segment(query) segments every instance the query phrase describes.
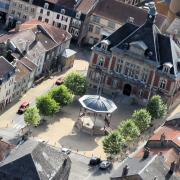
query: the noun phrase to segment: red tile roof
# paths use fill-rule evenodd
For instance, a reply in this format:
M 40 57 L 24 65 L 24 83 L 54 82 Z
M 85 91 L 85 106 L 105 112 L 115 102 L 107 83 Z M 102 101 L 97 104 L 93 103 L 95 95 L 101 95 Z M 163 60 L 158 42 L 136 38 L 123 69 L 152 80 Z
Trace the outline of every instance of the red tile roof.
M 134 6 L 120 2 L 116 0 L 104 0 L 106 1 L 101 1 L 96 7 L 94 10 L 94 14 L 101 16 L 105 18 L 119 22 L 121 24 L 122 24 L 127 21 L 129 17 L 133 17 L 134 18 L 134 22 L 136 25 L 140 25 L 144 24 L 145 21 L 147 16 L 147 11 L 146 11 L 135 6 Z M 162 15 L 158 14 L 156 18 L 156 24 L 159 28 L 161 26 L 166 17 Z
M 170 140 L 172 141 L 179 146 L 180 146 L 180 130 L 177 128 L 170 126 L 172 127 L 168 126 L 170 127 L 166 126 L 161 126 L 163 127 L 160 127 L 156 133 L 149 139 L 152 140 L 160 140 L 161 134 L 162 134 L 164 133 L 166 137 L 166 140 Z
M 76 9 L 76 10 L 80 11 L 85 14 L 87 14 L 93 7 L 96 2 L 96 0 L 82 0 L 81 2 Z

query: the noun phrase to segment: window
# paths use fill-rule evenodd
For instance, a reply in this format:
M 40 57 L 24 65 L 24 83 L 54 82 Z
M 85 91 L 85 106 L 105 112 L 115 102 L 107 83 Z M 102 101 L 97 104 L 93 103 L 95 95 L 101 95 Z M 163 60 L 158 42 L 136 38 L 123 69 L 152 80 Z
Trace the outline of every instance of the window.
M 98 16 L 93 15 L 92 20 L 92 21 L 96 23 L 100 23 L 100 17 Z
M 13 10 L 12 9 L 11 14 L 15 14 L 15 10 Z
M 166 80 L 162 79 L 160 81 L 159 88 L 164 89 L 166 88 Z
M 141 81 L 145 83 L 146 83 L 148 78 L 148 74 L 149 74 L 147 69 L 143 69 L 141 77 Z
M 16 6 L 17 5 L 15 1 L 13 4 L 13 6 Z
M 125 67 L 124 74 L 124 75 L 130 77 L 128 78 L 138 79 L 140 68 L 140 67 L 134 64 L 129 63 L 127 62 Z
M 23 15 L 23 19 L 26 19 L 26 15 Z
M 17 16 L 20 17 L 21 15 L 20 11 L 19 13 L 18 11 Z
M 38 21 L 42 21 L 42 17 L 40 15 L 38 18 Z
M 104 57 L 101 56 L 98 60 L 98 65 L 102 67 L 104 64 Z
M 60 17 L 59 13 L 58 15 L 57 13 L 56 19 L 59 19 Z
M 55 26 L 55 21 L 53 21 L 52 25 Z
M 121 73 L 123 65 L 123 60 L 122 59 L 118 59 L 115 71 L 118 73 Z
M 115 27 L 115 23 L 112 21 L 108 21 L 108 27 L 109 27 L 114 29 Z
M 22 4 L 19 4 L 19 8 L 21 9 L 22 8 Z
M 46 18 L 45 21 L 47 24 L 49 21 L 49 19 Z
M 25 7 L 25 11 L 27 12 L 28 11 L 28 7 L 26 5 Z
M 95 30 L 95 34 L 100 34 L 100 32 L 101 28 L 97 26 L 96 26 Z
M 90 32 L 93 32 L 93 29 L 94 27 L 91 23 L 88 28 L 89 33 Z
M 31 8 L 31 12 L 33 13 L 34 12 L 34 8 Z
M 47 16 L 51 15 L 50 14 L 50 11 L 47 11 Z
M 42 10 L 41 8 L 40 13 L 43 14 L 43 9 Z
M 64 16 L 62 16 L 62 21 L 63 21 L 67 22 L 68 18 Z

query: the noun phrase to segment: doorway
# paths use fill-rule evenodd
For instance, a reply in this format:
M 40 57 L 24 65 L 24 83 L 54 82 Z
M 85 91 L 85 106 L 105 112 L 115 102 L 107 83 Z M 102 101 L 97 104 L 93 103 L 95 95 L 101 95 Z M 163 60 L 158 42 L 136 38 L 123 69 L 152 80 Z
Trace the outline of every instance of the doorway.
M 131 95 L 131 91 L 132 89 L 131 85 L 127 84 L 124 85 L 123 94 L 129 96 Z

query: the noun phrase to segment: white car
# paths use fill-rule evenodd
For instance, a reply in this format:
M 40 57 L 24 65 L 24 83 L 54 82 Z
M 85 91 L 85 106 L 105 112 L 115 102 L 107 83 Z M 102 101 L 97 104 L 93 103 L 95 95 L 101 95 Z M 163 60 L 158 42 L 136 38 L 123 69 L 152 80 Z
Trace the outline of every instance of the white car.
M 62 148 L 61 152 L 62 152 L 67 155 L 69 155 L 71 152 L 71 150 L 67 148 Z
M 111 167 L 112 167 L 112 163 L 109 161 L 105 160 L 101 162 L 99 168 L 102 169 L 107 169 Z

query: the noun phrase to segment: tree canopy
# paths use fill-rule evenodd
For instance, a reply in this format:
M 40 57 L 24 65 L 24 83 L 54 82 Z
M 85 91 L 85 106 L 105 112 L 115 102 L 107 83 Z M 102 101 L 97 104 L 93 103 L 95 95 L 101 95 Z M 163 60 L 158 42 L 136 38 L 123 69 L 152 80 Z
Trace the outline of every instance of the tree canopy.
M 135 138 L 140 135 L 140 131 L 138 127 L 136 125 L 132 119 L 128 119 L 128 120 L 122 122 L 119 127 L 118 129 L 120 134 L 125 138 L 123 139 L 130 140 L 131 140 Z
M 104 138 L 103 142 L 103 146 L 104 152 L 111 155 L 115 155 L 119 153 L 122 149 L 124 146 L 124 140 L 123 136 L 117 131 L 114 131 Z
M 60 107 L 59 103 L 58 103 L 48 95 L 43 95 L 45 96 L 38 97 L 36 101 L 36 105 L 39 110 L 40 115 L 47 116 L 51 116 L 57 112 L 59 111 Z
M 64 83 L 67 88 L 75 95 L 77 95 L 81 96 L 85 94 L 87 88 L 87 84 L 86 77 L 76 72 L 71 72 L 73 73 L 68 74 L 65 79 L 65 82 Z
M 134 111 L 133 115 L 132 116 L 132 120 L 133 118 L 134 122 L 139 129 L 141 133 L 142 132 L 149 127 L 149 126 L 151 122 L 151 116 L 149 112 L 145 109 L 139 109 L 141 110 Z
M 35 107 L 29 107 L 31 108 L 27 108 L 24 114 L 24 121 L 27 122 L 25 123 L 29 125 L 38 126 L 40 124 L 41 118 L 39 114 L 39 110 Z
M 73 95 L 70 91 L 65 85 L 60 85 L 62 86 L 59 86 L 55 88 L 52 89 L 49 93 L 50 96 L 58 103 L 63 106 L 72 103 L 73 99 Z
M 162 98 L 158 95 L 154 96 L 149 100 L 149 101 L 147 105 L 147 110 L 151 115 L 153 120 L 154 119 L 161 118 L 166 115 L 167 111 L 167 105 L 163 102 Z

